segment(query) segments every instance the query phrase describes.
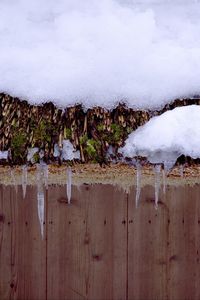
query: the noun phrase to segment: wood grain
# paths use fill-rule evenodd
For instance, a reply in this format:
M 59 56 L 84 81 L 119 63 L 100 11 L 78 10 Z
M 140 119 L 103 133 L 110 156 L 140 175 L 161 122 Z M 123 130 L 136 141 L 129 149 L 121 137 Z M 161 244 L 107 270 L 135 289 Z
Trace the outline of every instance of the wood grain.
M 53 191 L 49 189 L 48 214 L 49 229 L 48 232 L 48 299 L 89 299 L 126 299 L 126 257 L 127 247 L 126 243 L 127 227 L 126 216 L 127 218 L 127 204 L 126 195 L 110 186 L 104 186 L 98 185 L 90 186 L 86 185 L 79 188 L 73 188 L 72 195 L 72 205 L 67 205 L 64 201 L 66 193 L 65 188 L 56 187 Z
M 160 189 L 158 210 L 154 207 L 155 192 L 153 187 L 149 186 L 144 187 L 141 191 L 139 207 L 135 208 L 135 187 L 128 195 L 112 185 L 84 185 L 72 188 L 72 202 L 68 206 L 66 196 L 66 186 L 50 186 L 45 198 L 45 209 L 44 240 L 41 236 L 37 208 L 37 187 L 27 187 L 26 199 L 23 199 L 21 186 L 17 193 L 12 186 L 0 186 L 0 300 L 75 300 L 79 299 L 100 300 L 155 300 L 196 300 L 200 299 L 200 203 L 199 199 L 200 191 L 200 185 L 178 187 L 168 186 L 165 194 Z

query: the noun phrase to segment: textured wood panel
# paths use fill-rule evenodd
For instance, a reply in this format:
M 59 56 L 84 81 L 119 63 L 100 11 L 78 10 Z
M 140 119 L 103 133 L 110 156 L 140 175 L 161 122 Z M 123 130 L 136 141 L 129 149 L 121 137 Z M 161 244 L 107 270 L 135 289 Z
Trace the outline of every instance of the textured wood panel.
M 200 186 L 167 187 L 166 195 L 160 190 L 159 199 L 159 207 L 155 211 L 154 202 L 154 187 L 147 186 L 141 190 L 139 208 L 135 208 L 135 189 L 132 189 L 128 196 L 117 188 L 109 185 L 85 185 L 72 188 L 72 204 L 68 205 L 66 201 L 66 186 L 51 186 L 46 193 L 46 204 L 45 209 L 47 218 L 44 227 L 45 236 L 42 241 L 37 209 L 37 187 L 27 187 L 26 199 L 22 198 L 22 190 L 19 186 L 17 194 L 14 187 L 0 186 L 0 299 L 29 300 L 85 299 L 98 300 L 116 299 L 145 300 L 163 299 L 178 300 L 195 300 L 200 299 L 200 203 L 199 199 L 200 191 Z
M 132 190 L 129 197 L 129 207 L 128 211 L 129 215 L 128 242 L 128 298 L 131 299 L 151 300 L 156 299 L 166 299 L 167 265 L 166 259 L 167 251 L 167 217 L 168 213 L 166 205 L 160 201 L 158 210 L 155 209 L 154 202 L 154 189 L 150 185 L 141 190 L 139 205 L 136 209 L 135 202 L 135 190 Z
M 11 272 L 11 220 L 10 199 L 11 195 L 10 194 L 10 188 L 5 188 L 5 186 L 0 186 L 0 299 L 5 300 L 10 299 L 11 291 L 11 281 L 12 277 Z
M 72 193 L 72 205 L 67 205 L 65 201 L 66 189 L 59 187 L 51 188 L 48 193 L 48 220 L 49 224 L 48 235 L 48 299 L 89 299 L 93 300 L 98 299 L 126 299 L 127 265 L 127 246 L 126 242 L 127 236 L 127 198 L 125 194 L 110 186 L 95 185 L 91 186 L 86 185 L 79 188 L 73 188 Z
M 3 231 L 5 243 L 3 245 L 0 253 L 1 259 L 0 271 L 1 273 L 0 281 L 3 286 L 9 296 L 4 297 L 4 292 L 3 295 L 4 299 L 37 300 L 45 299 L 46 295 L 46 243 L 41 238 L 37 212 L 37 202 L 36 189 L 32 187 L 27 187 L 27 192 L 25 200 L 22 196 L 22 189 L 19 187 L 17 194 L 13 187 L 8 187 L 3 189 L 3 196 L 1 193 L 1 204 L 3 201 L 4 212 L 6 207 L 4 227 L 8 228 Z M 0 295 L 2 293 L 0 289 Z

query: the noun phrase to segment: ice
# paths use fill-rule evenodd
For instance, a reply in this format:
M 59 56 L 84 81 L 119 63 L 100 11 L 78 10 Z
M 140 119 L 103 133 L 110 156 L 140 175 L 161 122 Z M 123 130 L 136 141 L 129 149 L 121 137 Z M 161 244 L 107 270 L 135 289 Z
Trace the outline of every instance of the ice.
M 11 167 L 10 170 L 10 175 L 12 180 L 12 184 L 13 184 L 15 188 L 15 191 L 17 194 L 18 190 L 18 186 L 16 182 L 14 171 Z
M 168 111 L 159 116 L 154 117 L 145 124 L 129 135 L 125 143 L 124 147 L 120 149 L 121 153 L 125 156 L 129 157 L 133 157 L 138 155 L 147 157 L 151 163 L 164 163 L 166 169 L 171 169 L 180 155 L 191 156 L 192 158 L 196 158 L 200 157 L 200 116 L 200 106 L 196 105 L 190 105 L 192 106 L 178 107 L 170 111 Z
M 162 171 L 163 187 L 163 192 L 165 195 L 166 191 L 166 174 L 165 167 Z
M 43 226 L 44 222 L 44 194 L 43 187 L 40 187 L 38 183 L 37 196 L 38 212 L 38 217 L 39 219 L 41 234 L 43 240 L 44 234 L 44 224 Z
M 38 217 L 40 225 L 41 234 L 42 240 L 44 236 L 44 198 L 45 200 L 44 191 L 44 169 L 42 164 L 38 164 L 37 167 L 37 199 Z
M 59 157 L 61 153 L 61 152 L 60 148 L 58 144 L 55 144 L 54 147 L 54 151 L 53 156 L 55 157 Z
M 4 159 L 7 160 L 8 158 L 8 151 L 0 151 L 0 160 Z
M 44 183 L 45 188 L 48 189 L 48 165 L 44 163 L 43 162 L 42 169 L 43 169 Z
M 80 152 L 75 150 L 75 149 L 70 141 L 71 140 L 63 140 L 62 154 L 61 157 L 63 160 L 67 160 L 80 159 Z
M 157 210 L 158 206 L 159 197 L 160 181 L 160 175 L 161 167 L 160 165 L 156 165 L 155 168 L 155 207 Z
M 135 202 L 136 208 L 137 208 L 139 204 L 139 200 L 141 191 L 141 165 L 138 163 L 137 162 L 136 169 L 136 193 Z
M 0 5 L 0 39 L 1 43 L 0 52 L 0 91 L 8 92 L 13 95 L 28 99 L 32 102 L 39 103 L 50 100 L 62 106 L 68 106 L 81 102 L 87 107 L 98 105 L 108 107 L 112 107 L 123 99 L 130 106 L 138 108 L 152 108 L 159 107 L 175 98 L 194 95 L 200 92 L 199 84 L 200 72 L 200 3 L 196 1 L 167 0 L 139 1 L 129 0 L 125 1 L 109 0 L 59 0 L 55 1 L 43 0 L 1 0 Z
M 67 180 L 66 185 L 67 199 L 69 205 L 71 202 L 71 195 L 72 179 L 72 172 L 71 167 L 67 167 Z
M 34 155 L 38 152 L 39 148 L 35 147 L 31 148 L 29 148 L 28 151 L 27 157 L 27 161 L 30 161 L 31 163 L 35 163 Z
M 27 166 L 25 165 L 23 166 L 22 167 L 22 176 L 21 174 L 22 185 L 23 197 L 24 199 L 26 195 L 27 183 Z

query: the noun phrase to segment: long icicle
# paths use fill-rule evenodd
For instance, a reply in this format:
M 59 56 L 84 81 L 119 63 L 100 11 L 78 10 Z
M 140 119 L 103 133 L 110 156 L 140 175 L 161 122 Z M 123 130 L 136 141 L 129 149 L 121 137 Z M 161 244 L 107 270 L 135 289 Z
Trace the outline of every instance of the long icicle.
M 27 181 L 27 166 L 25 165 L 23 166 L 22 167 L 22 185 L 23 197 L 24 199 L 26 195 Z
M 67 199 L 69 205 L 71 202 L 71 194 L 72 178 L 72 174 L 71 167 L 68 167 L 67 170 L 67 180 L 66 185 Z
M 141 165 L 138 163 L 137 162 L 136 169 L 136 193 L 135 202 L 136 208 L 137 208 L 139 204 L 139 200 L 141 191 Z
M 37 199 L 38 217 L 40 225 L 41 235 L 43 240 L 44 234 L 44 189 L 43 185 L 44 175 L 44 171 L 42 168 L 41 164 L 37 165 Z
M 166 174 L 165 169 L 162 169 L 162 173 L 163 187 L 163 194 L 167 193 L 166 192 Z
M 159 194 L 160 184 L 160 173 L 161 167 L 160 165 L 156 165 L 155 168 L 155 208 L 158 209 Z

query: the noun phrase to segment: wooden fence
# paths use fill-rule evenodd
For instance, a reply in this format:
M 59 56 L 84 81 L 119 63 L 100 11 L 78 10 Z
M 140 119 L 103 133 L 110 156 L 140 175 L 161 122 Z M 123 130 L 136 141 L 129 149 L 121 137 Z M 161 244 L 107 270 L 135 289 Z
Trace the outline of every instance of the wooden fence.
M 139 207 L 135 209 L 135 188 L 128 194 L 110 185 L 83 185 L 79 188 L 74 186 L 72 190 L 72 205 L 67 205 L 65 201 L 66 193 L 66 186 L 50 186 L 45 193 L 45 208 L 44 239 L 41 238 L 40 227 L 37 211 L 37 187 L 28 186 L 25 200 L 22 196 L 22 190 L 20 185 L 17 194 L 14 187 L 0 185 L 0 299 L 34 300 L 47 299 L 51 300 L 100 299 L 123 300 L 127 299 L 140 300 L 172 299 L 179 300 L 200 299 L 200 203 L 199 198 L 200 186 L 167 187 L 166 194 L 160 193 L 158 211 L 154 207 L 154 187 L 148 186 L 142 189 Z

